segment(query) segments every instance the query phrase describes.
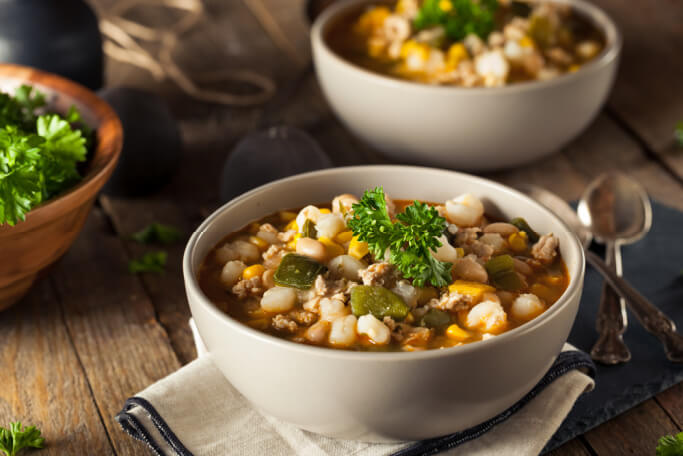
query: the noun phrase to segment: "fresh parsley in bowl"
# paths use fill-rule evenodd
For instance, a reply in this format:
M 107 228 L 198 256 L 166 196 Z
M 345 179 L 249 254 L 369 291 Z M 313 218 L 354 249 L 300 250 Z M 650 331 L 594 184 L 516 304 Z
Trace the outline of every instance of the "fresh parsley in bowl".
M 91 131 L 83 122 L 79 110 L 74 106 L 64 115 L 46 111 L 46 100 L 44 94 L 27 85 L 21 85 L 14 94 L 0 93 L 0 225 L 5 224 L 13 225 L 24 220 L 27 212 L 44 201 L 48 200 L 78 182 L 82 177 L 78 169 L 78 164 L 86 160 Z
M 0 310 L 14 304 L 27 292 L 39 273 L 65 253 L 81 231 L 97 194 L 112 173 L 120 155 L 123 139 L 121 123 L 111 107 L 86 88 L 59 76 L 22 66 L 0 63 L 0 111 L 0 255 L 12 261 L 0 261 Z

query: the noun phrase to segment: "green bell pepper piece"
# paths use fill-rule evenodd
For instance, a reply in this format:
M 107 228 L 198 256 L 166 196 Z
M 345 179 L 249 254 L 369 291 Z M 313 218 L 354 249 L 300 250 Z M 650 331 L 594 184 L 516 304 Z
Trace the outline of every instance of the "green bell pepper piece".
M 522 288 L 523 284 L 521 279 L 514 269 L 514 259 L 508 254 L 494 257 L 488 261 L 485 265 L 490 281 L 495 287 L 510 291 L 516 291 Z
M 442 328 L 449 325 L 451 322 L 450 314 L 449 313 L 439 309 L 431 309 L 420 319 L 420 325 L 425 327 L 434 328 Z
M 534 231 L 528 224 L 524 218 L 518 217 L 511 220 L 510 223 L 516 227 L 521 231 L 524 231 L 527 235 L 528 238 L 531 243 L 536 243 L 540 238 L 537 232 Z
M 292 253 L 289 253 L 283 257 L 273 277 L 274 281 L 277 285 L 302 289 L 309 289 L 313 284 L 317 276 L 326 272 L 327 268 L 323 265 L 308 257 Z
M 410 309 L 403 299 L 391 291 L 381 286 L 375 286 L 359 285 L 351 289 L 351 308 L 354 315 L 358 317 L 369 313 L 381 320 L 386 316 L 391 317 L 396 320 L 401 320 L 406 317 Z

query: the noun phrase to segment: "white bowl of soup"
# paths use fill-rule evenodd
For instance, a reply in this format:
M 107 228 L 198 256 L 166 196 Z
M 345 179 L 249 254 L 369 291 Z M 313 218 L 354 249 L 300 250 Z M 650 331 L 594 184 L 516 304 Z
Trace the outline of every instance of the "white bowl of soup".
M 206 219 L 189 240 L 182 265 L 188 298 L 194 320 L 215 364 L 235 388 L 259 410 L 301 428 L 336 438 L 378 442 L 418 440 L 448 434 L 472 427 L 506 410 L 531 390 L 549 368 L 565 342 L 578 310 L 584 275 L 584 257 L 577 239 L 557 217 L 519 192 L 488 180 L 451 171 L 403 166 L 366 166 L 331 169 L 298 175 L 261 186 L 227 203 Z M 358 227 L 373 224 L 349 222 L 362 210 L 357 205 L 368 201 L 364 192 L 380 189 L 392 205 L 386 209 L 393 223 L 401 223 L 407 210 L 417 210 L 437 232 L 443 244 L 431 253 L 445 268 L 421 277 L 389 253 L 382 259 L 370 241 L 366 252 L 359 244 L 364 235 L 353 235 Z M 305 277 L 288 277 L 286 263 L 299 258 L 319 266 Z M 526 264 L 500 275 L 489 266 L 504 257 Z M 368 293 L 392 297 L 390 307 L 363 306 Z M 310 246 L 316 242 L 328 247 L 322 253 Z M 401 243 L 402 254 L 410 251 L 410 245 Z M 477 277 L 483 268 L 488 277 Z
M 446 36 L 437 26 L 417 30 L 415 17 L 406 16 L 404 4 L 416 1 L 383 2 L 375 0 L 348 0 L 335 3 L 320 15 L 312 28 L 311 39 L 316 73 L 323 92 L 332 109 L 351 132 L 392 158 L 405 162 L 429 164 L 473 171 L 493 170 L 521 165 L 557 151 L 588 126 L 603 105 L 613 84 L 621 48 L 621 37 L 613 21 L 598 7 L 584 0 L 533 1 L 527 17 L 519 17 L 509 13 L 482 38 L 475 34 Z M 500 2 L 497 11 L 511 8 L 509 3 Z M 551 40 L 543 32 L 552 27 Z

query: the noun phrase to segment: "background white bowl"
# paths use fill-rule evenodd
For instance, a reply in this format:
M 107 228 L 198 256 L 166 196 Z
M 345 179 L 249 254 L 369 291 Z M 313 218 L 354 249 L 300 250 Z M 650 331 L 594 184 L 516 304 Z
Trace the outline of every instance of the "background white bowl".
M 364 166 L 332 169 L 298 175 L 259 187 L 229 202 L 206 219 L 189 240 L 183 260 L 183 271 L 189 303 L 200 334 L 218 367 L 232 384 L 260 410 L 305 429 L 333 437 L 369 441 L 390 441 L 425 439 L 469 428 L 502 412 L 530 391 L 551 365 L 566 340 L 578 308 L 584 276 L 584 257 L 577 239 L 562 222 L 542 207 L 519 192 L 487 180 L 450 171 L 404 166 Z M 548 311 L 530 322 L 492 339 L 454 348 L 420 352 L 376 353 L 343 351 L 297 344 L 259 332 L 229 317 L 212 304 L 201 291 L 196 279 L 199 266 L 209 251 L 226 235 L 265 215 L 282 209 L 331 200 L 335 195 L 348 192 L 358 194 L 379 185 L 393 198 L 442 201 L 468 191 L 482 198 L 488 213 L 506 217 L 523 216 L 539 232 L 553 232 L 560 239 L 560 249 L 571 278 L 567 291 Z
M 335 20 L 367 4 L 377 3 L 377 0 L 349 0 L 336 2 L 319 16 L 311 31 L 313 58 L 319 83 L 332 109 L 352 132 L 390 157 L 403 161 L 451 167 L 464 170 L 481 171 L 510 167 L 534 160 L 558 150 L 588 126 L 603 104 L 613 84 L 621 48 L 621 37 L 611 19 L 599 8 L 583 0 L 555 0 L 569 4 L 594 23 L 605 34 L 606 46 L 602 53 L 578 71 L 548 81 L 519 83 L 499 88 L 467 88 L 430 85 L 401 80 L 373 73 L 342 58 L 332 51 L 325 42 L 326 35 Z

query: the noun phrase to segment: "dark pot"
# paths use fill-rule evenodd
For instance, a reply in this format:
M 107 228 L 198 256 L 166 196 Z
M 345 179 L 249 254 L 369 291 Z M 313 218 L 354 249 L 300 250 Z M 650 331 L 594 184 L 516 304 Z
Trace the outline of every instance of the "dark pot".
M 103 81 L 103 64 L 102 43 L 97 18 L 91 8 L 83 0 L 0 0 L 0 61 L 25 65 L 61 75 L 93 89 L 101 88 Z

